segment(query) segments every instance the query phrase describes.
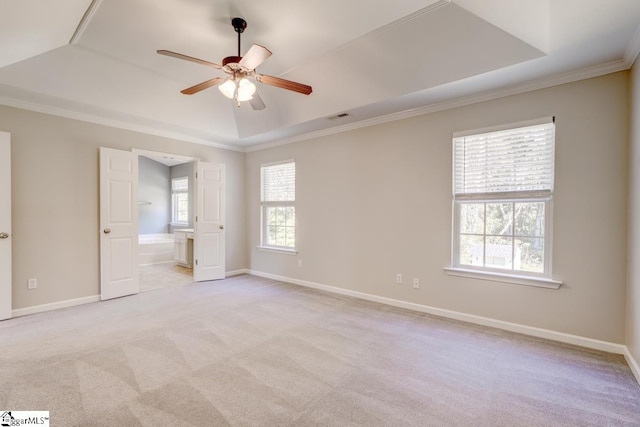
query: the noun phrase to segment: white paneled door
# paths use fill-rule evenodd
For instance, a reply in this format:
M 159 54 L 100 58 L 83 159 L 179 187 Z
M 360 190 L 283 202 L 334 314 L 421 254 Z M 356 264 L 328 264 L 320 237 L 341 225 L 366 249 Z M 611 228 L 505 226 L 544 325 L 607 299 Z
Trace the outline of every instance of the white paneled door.
M 100 221 L 101 299 L 105 300 L 138 293 L 139 287 L 137 258 L 138 238 L 138 212 L 137 208 L 138 178 L 138 157 L 135 153 L 105 148 L 100 148 Z
M 10 134 L 6 132 L 0 132 L 0 320 L 11 318 L 12 310 L 12 280 L 11 241 L 12 237 L 11 222 L 11 163 Z
M 198 162 L 196 170 L 196 219 L 194 227 L 194 281 L 203 281 L 221 279 L 225 278 L 225 166 L 221 164 Z

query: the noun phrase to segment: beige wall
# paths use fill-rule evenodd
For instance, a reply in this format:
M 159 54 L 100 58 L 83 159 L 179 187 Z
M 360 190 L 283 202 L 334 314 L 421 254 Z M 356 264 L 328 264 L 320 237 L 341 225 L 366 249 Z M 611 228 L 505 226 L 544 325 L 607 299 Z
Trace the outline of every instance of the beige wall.
M 628 272 L 626 338 L 627 347 L 636 361 L 640 363 L 640 225 L 638 221 L 640 217 L 640 62 L 636 61 L 631 71 L 630 120 L 629 186 L 629 213 L 628 222 L 629 226 L 628 237 Z
M 625 341 L 625 311 L 627 188 L 628 71 L 597 78 L 311 140 L 247 153 L 247 222 L 249 265 L 253 270 L 455 311 L 617 343 Z M 558 290 L 554 290 L 449 276 L 442 269 L 450 264 L 451 238 L 451 141 L 453 132 L 543 117 L 556 116 L 556 162 L 553 261 L 554 277 L 567 282 Z M 259 164 L 292 158 L 296 160 L 297 186 L 298 256 L 259 251 Z M 409 283 L 414 276 L 421 279 L 421 289 L 415 291 Z M 394 285 L 396 272 L 404 274 L 404 285 Z M 297 259 L 303 259 L 303 267 L 297 267 Z
M 125 150 L 135 148 L 197 157 L 204 161 L 225 163 L 227 176 L 226 267 L 228 271 L 246 268 L 246 248 L 244 195 L 245 189 L 244 153 L 218 149 L 190 143 L 0 106 L 0 130 L 11 132 L 12 137 L 13 295 L 13 310 L 22 308 L 85 297 L 99 294 L 98 183 L 98 148 L 102 146 Z M 38 278 L 38 290 L 27 290 L 27 278 Z
M 135 148 L 179 154 L 227 164 L 227 270 L 251 269 L 390 298 L 618 343 L 625 343 L 625 300 L 627 296 L 626 341 L 637 360 L 640 354 L 640 266 L 640 230 L 630 221 L 628 287 L 626 291 L 628 99 L 632 87 L 632 163 L 637 166 L 640 156 L 639 84 L 629 85 L 628 71 L 575 83 L 246 154 L 199 145 L 0 106 L 0 130 L 12 133 L 13 305 L 16 309 L 99 294 L 98 205 L 98 148 L 102 146 L 126 150 Z M 447 276 L 442 268 L 449 264 L 451 241 L 451 133 L 459 131 L 552 115 L 557 116 L 556 185 L 554 208 L 554 276 L 567 282 L 559 291 Z M 256 250 L 259 240 L 259 164 L 292 158 L 297 162 L 298 256 Z M 630 220 L 640 212 L 640 180 L 636 166 L 630 170 Z M 27 291 L 27 278 L 38 277 L 39 289 Z M 403 273 L 406 283 L 400 286 L 394 284 L 395 273 Z M 412 290 L 410 279 L 419 276 L 422 289 Z M 632 70 L 633 81 L 638 81 L 638 66 Z M 297 259 L 303 259 L 303 267 L 297 268 Z

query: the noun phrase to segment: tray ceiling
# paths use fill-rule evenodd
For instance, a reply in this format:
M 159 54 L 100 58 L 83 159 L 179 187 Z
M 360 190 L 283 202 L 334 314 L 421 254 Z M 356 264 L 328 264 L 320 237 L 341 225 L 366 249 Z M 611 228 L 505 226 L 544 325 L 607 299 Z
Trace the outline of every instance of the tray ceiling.
M 0 103 L 238 150 L 356 123 L 469 99 L 493 92 L 563 76 L 595 74 L 628 68 L 637 55 L 640 3 L 635 0 L 489 0 L 406 0 L 376 3 L 374 8 L 368 0 L 309 0 L 304 2 L 289 0 L 240 1 L 216 0 L 94 0 L 23 1 L 0 0 Z M 229 22 L 232 16 L 242 16 L 249 24 L 242 37 L 243 54 L 254 42 L 267 47 L 274 53 L 257 71 L 312 85 L 314 91 L 309 97 L 258 83 L 258 91 L 268 108 L 255 112 L 246 103 L 238 108 L 213 87 L 190 97 L 180 94 L 181 89 L 222 74 L 219 70 L 155 54 L 157 49 L 166 49 L 218 63 L 236 52 L 236 36 Z M 327 120 L 344 111 L 350 114 L 343 119 Z

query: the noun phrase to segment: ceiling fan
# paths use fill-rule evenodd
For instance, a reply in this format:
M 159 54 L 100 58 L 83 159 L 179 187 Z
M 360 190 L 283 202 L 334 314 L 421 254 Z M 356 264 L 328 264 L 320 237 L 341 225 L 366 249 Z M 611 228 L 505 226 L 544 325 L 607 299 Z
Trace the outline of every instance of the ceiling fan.
M 228 77 L 216 77 L 180 91 L 186 95 L 191 95 L 213 86 L 218 85 L 220 91 L 227 97 L 236 101 L 239 108 L 242 101 L 248 101 L 254 110 L 261 110 L 265 108 L 265 104 L 256 91 L 256 87 L 249 79 L 253 79 L 262 83 L 308 95 L 312 92 L 312 86 L 258 73 L 254 70 L 273 53 L 261 45 L 253 44 L 244 57 L 240 56 L 241 40 L 241 34 L 248 26 L 244 19 L 236 17 L 232 19 L 231 23 L 238 36 L 238 47 L 237 56 L 229 56 L 224 58 L 221 65 L 189 56 L 165 50 L 157 50 L 158 54 L 164 55 L 197 63 L 221 70 L 226 73 Z

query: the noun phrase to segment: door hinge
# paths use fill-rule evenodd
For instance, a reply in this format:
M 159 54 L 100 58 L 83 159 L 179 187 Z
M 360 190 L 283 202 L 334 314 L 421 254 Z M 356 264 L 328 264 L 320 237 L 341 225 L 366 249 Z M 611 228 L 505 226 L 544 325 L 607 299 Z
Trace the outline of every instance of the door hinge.
M 195 219 L 196 222 L 198 222 L 198 216 L 196 216 Z
M 195 265 L 198 265 L 198 261 L 197 258 L 195 261 Z
M 198 178 L 198 174 L 196 171 L 195 176 L 196 180 Z

